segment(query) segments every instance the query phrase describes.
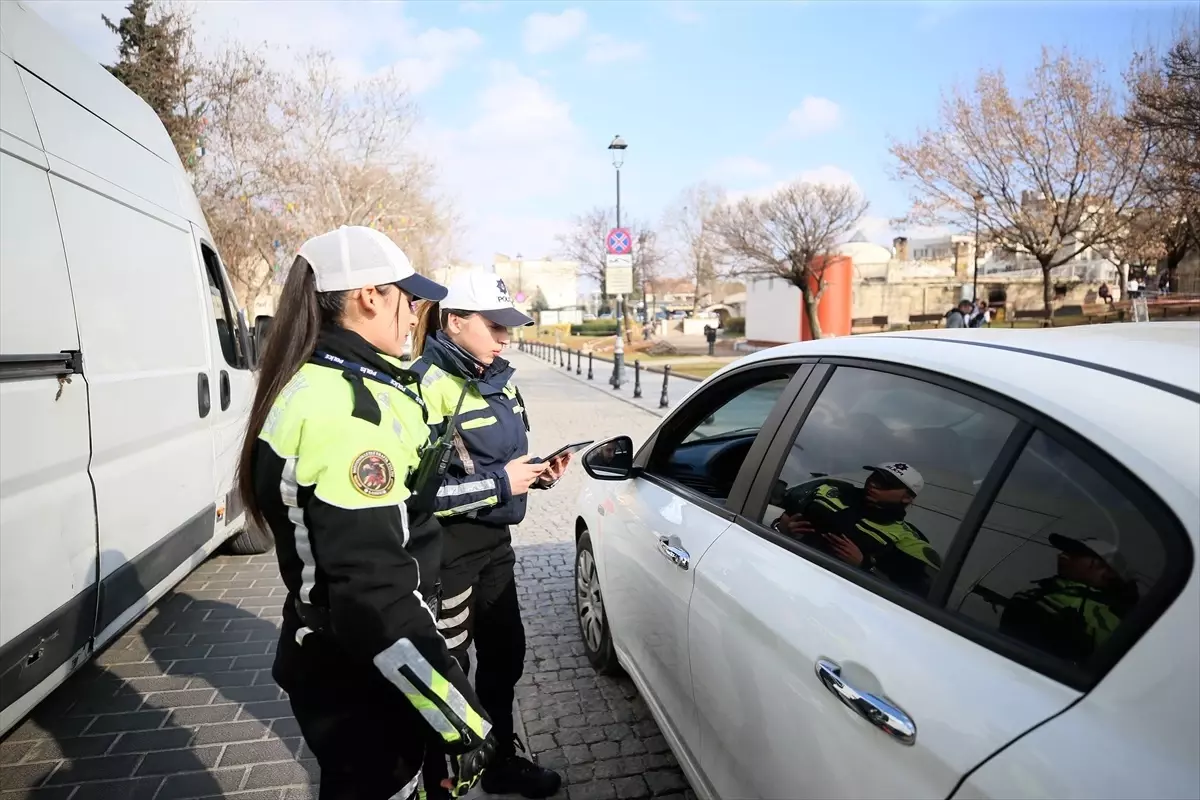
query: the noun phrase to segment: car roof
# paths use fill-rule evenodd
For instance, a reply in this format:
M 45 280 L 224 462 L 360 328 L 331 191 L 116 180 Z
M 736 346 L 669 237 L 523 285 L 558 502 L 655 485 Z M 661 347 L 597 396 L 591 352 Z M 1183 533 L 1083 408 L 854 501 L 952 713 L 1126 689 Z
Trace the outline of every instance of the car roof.
M 822 355 L 867 356 L 885 340 L 891 345 L 900 345 L 895 339 L 946 343 L 945 359 L 952 362 L 967 358 L 973 362 L 988 361 L 988 350 L 1008 351 L 1087 367 L 1200 400 L 1200 322 L 1180 321 L 1176 322 L 1115 323 L 1039 329 L 986 328 L 970 329 L 935 329 L 868 334 L 783 345 L 756 353 L 757 358 Z

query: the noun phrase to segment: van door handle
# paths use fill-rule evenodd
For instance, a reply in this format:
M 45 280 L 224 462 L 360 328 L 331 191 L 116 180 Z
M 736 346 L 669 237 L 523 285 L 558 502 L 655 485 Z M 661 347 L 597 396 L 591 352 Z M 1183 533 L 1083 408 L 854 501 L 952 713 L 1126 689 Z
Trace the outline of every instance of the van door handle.
M 226 370 L 222 370 L 220 374 L 220 394 L 221 408 L 223 411 L 228 409 L 231 402 L 231 389 L 229 373 Z
M 690 565 L 690 556 L 688 552 L 678 545 L 680 544 L 678 537 L 674 537 L 660 536 L 658 549 L 661 554 L 681 569 L 685 571 L 689 569 Z
M 198 394 L 199 416 L 203 418 L 207 417 L 211 409 L 211 399 L 209 378 L 206 372 L 198 373 L 198 382 L 197 386 Z
M 857 690 L 842 679 L 840 666 L 834 662 L 819 658 L 815 665 L 816 674 L 826 688 L 846 705 L 866 720 L 902 744 L 911 745 L 915 743 L 916 735 L 916 726 L 904 711 L 881 697 Z

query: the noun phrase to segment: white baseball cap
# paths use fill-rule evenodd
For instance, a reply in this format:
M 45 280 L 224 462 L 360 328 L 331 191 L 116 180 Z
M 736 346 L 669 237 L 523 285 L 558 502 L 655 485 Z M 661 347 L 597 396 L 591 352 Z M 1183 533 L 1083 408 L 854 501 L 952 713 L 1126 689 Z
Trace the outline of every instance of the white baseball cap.
M 439 301 L 447 294 L 445 287 L 417 273 L 405 253 L 388 237 L 379 231 L 364 226 L 341 226 L 335 230 L 310 238 L 300 247 L 299 254 L 313 269 L 317 292 L 343 291 L 390 284 L 395 284 L 415 298 Z
M 514 307 L 513 301 L 503 280 L 495 273 L 482 270 L 469 270 L 458 275 L 449 282 L 447 294 L 440 302 L 443 309 L 477 312 L 495 324 L 507 327 L 520 327 L 534 324 L 534 320 Z
M 912 466 L 904 462 L 886 462 L 873 466 L 865 464 L 862 468 L 873 472 L 883 473 L 899 481 L 912 492 L 914 496 L 918 495 L 925 485 L 922 475 Z
M 1065 553 L 1075 555 L 1089 555 L 1098 557 L 1105 562 L 1121 577 L 1125 579 L 1131 578 L 1132 574 L 1129 564 L 1120 552 L 1117 545 L 1109 541 L 1094 537 L 1087 537 L 1079 539 L 1055 533 L 1048 536 L 1050 544 L 1057 549 Z

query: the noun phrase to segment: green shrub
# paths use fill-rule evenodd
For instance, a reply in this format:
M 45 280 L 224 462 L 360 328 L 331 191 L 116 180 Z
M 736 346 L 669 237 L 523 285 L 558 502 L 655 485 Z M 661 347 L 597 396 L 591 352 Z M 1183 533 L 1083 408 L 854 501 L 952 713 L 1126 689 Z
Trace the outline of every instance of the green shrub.
M 604 336 L 615 335 L 617 331 L 617 324 L 615 320 L 598 320 L 585 321 L 581 324 L 570 326 L 570 332 L 573 335 L 588 336 Z
M 729 317 L 724 326 L 724 330 L 726 333 L 737 334 L 745 334 L 745 317 Z

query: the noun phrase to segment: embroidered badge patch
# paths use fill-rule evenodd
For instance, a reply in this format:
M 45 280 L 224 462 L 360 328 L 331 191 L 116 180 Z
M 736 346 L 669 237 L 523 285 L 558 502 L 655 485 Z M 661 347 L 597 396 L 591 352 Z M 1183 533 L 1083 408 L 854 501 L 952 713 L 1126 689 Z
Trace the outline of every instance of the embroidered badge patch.
M 381 497 L 387 495 L 394 486 L 395 478 L 395 471 L 391 461 L 386 455 L 381 452 L 372 450 L 363 453 L 355 459 L 350 471 L 351 482 L 360 493 L 370 497 Z

